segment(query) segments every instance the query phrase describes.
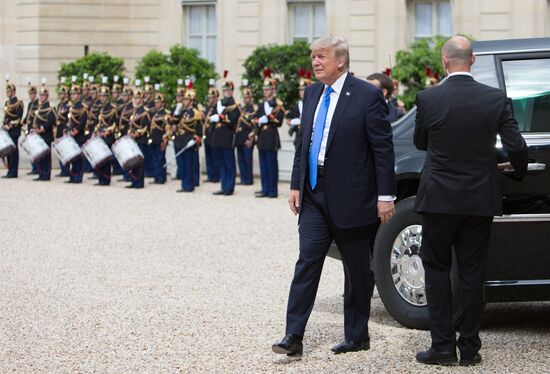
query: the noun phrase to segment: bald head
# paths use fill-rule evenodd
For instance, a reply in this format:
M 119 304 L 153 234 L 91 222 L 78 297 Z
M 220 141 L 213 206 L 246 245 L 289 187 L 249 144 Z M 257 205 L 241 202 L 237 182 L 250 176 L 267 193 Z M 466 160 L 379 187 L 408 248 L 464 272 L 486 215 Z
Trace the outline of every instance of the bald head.
M 462 36 L 456 36 L 449 39 L 444 45 L 442 49 L 442 59 L 443 67 L 450 73 L 460 71 L 469 71 L 475 60 L 473 53 L 471 42 L 466 38 Z

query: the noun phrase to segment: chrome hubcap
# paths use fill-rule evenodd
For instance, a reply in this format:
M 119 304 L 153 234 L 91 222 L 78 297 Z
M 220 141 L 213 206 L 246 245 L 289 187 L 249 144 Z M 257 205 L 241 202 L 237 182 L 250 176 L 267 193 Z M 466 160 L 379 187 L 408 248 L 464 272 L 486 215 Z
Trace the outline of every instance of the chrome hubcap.
M 426 299 L 424 270 L 420 256 L 420 252 L 422 239 L 422 225 L 411 225 L 402 230 L 397 236 L 394 242 L 390 259 L 391 272 L 395 288 L 401 297 L 409 303 L 416 306 L 423 306 L 427 305 Z

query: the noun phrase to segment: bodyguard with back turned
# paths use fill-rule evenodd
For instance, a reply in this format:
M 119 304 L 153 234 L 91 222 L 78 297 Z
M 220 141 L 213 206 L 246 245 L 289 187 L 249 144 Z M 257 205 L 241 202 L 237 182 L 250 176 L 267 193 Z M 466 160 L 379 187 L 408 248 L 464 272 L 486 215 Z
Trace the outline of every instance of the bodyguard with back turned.
M 417 109 L 414 142 L 418 149 L 427 151 L 414 209 L 422 215 L 423 234 L 421 256 L 425 272 L 426 292 L 430 320 L 431 348 L 416 355 L 417 361 L 426 364 L 452 365 L 457 363 L 456 347 L 460 353 L 460 366 L 472 366 L 481 362 L 479 332 L 483 308 L 484 276 L 486 268 L 493 215 L 502 215 L 502 203 L 495 145 L 498 134 L 518 178 L 525 174 L 527 166 L 527 147 L 521 135 L 504 91 L 476 82 L 470 72 L 475 60 L 470 41 L 466 38 L 459 36 L 447 40 L 442 50 L 442 64 L 448 78 L 443 84 L 417 93 Z M 453 312 L 450 274 L 453 247 L 456 257 L 461 290 L 460 299 L 461 316 L 458 327 L 459 337 L 457 341 L 452 319 Z

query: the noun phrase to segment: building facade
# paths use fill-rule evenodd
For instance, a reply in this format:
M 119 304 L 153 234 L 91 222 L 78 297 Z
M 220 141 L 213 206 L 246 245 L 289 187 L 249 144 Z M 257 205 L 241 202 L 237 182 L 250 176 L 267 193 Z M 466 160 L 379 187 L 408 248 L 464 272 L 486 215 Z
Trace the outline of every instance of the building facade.
M 231 79 L 238 83 L 244 70 L 242 63 L 258 45 L 288 43 L 300 39 L 311 41 L 320 36 L 329 34 L 343 36 L 349 41 L 351 53 L 351 69 L 357 76 L 364 77 L 370 73 L 391 67 L 396 51 L 406 48 L 414 39 L 437 35 L 467 34 L 479 40 L 549 36 L 550 32 L 550 0 L 203 0 L 0 0 L 0 65 L 3 73 L 9 73 L 22 99 L 26 99 L 25 88 L 28 76 L 36 83 L 44 76 L 52 86 L 55 82 L 61 63 L 74 60 L 91 51 L 103 51 L 124 59 L 128 77 L 132 75 L 137 61 L 152 48 L 166 52 L 173 44 L 182 44 L 199 50 L 202 56 L 215 64 L 218 71 L 229 70 Z M 0 85 L 3 101 L 5 82 L 2 78 Z M 285 147 L 290 155 L 292 147 L 289 142 Z M 280 131 L 283 138 L 287 131 Z

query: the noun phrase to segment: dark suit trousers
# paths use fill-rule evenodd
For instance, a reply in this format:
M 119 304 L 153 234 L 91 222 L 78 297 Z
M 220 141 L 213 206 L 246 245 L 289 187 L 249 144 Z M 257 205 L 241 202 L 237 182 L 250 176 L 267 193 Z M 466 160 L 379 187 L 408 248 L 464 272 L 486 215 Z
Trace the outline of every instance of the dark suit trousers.
M 492 217 L 424 213 L 422 217 L 423 231 L 423 238 L 421 254 L 425 271 L 426 292 L 431 323 L 430 328 L 433 348 L 439 351 L 454 351 L 457 344 L 463 358 L 472 358 L 481 349 L 481 341 L 479 337 L 479 332 L 483 307 L 484 278 L 487 261 Z M 460 297 L 461 319 L 459 323 L 459 330 L 460 336 L 457 343 L 452 321 L 453 305 L 450 277 L 453 244 L 456 253 L 461 293 Z
M 306 179 L 307 186 L 304 191 L 299 229 L 300 251 L 290 291 L 287 310 L 287 320 L 286 333 L 303 336 L 307 322 L 313 307 L 325 257 L 334 238 L 341 253 L 345 276 L 344 307 L 344 316 L 345 336 L 346 340 L 363 341 L 369 337 L 368 328 L 372 290 L 372 281 L 370 273 L 370 256 L 372 239 L 376 233 L 378 224 L 351 229 L 339 229 L 332 222 L 329 216 L 325 197 L 323 177 L 319 177 L 318 185 L 313 193 Z

